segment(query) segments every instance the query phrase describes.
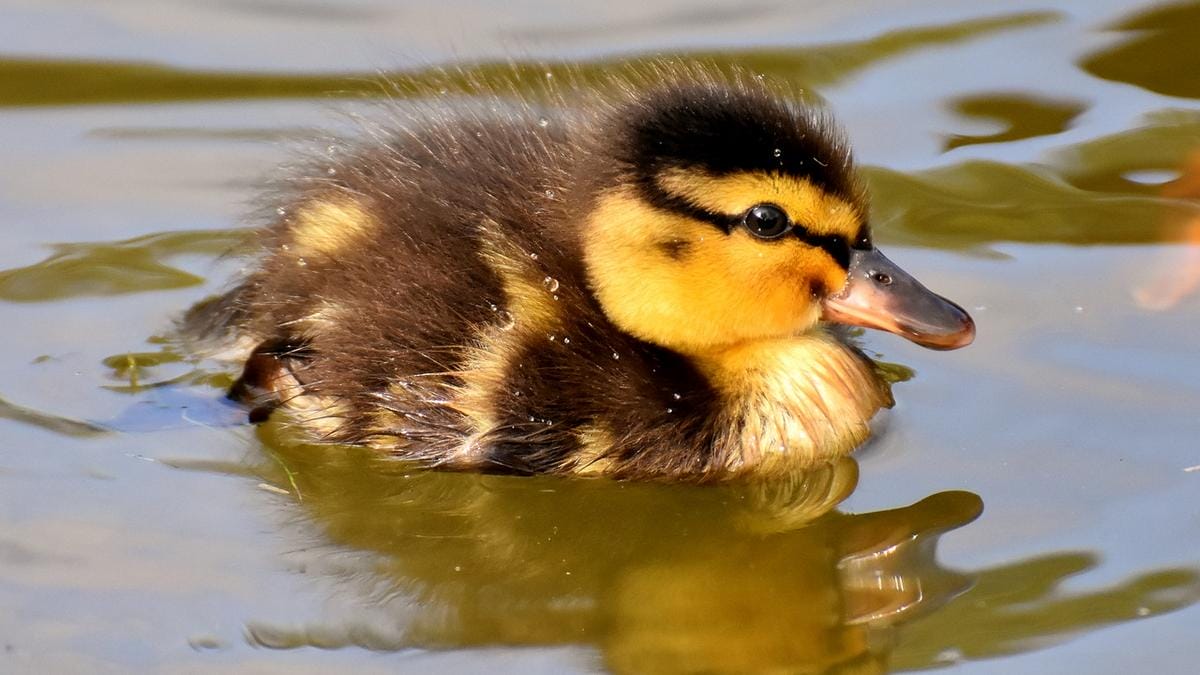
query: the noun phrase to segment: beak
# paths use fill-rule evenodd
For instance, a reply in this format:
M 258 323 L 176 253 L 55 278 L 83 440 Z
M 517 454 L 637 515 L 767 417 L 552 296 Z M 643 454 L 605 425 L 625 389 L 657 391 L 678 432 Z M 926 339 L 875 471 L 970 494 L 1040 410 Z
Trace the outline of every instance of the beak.
M 823 318 L 829 321 L 883 330 L 902 336 L 924 347 L 941 350 L 957 349 L 970 344 L 974 340 L 975 328 L 972 318 L 958 305 L 929 290 L 876 249 L 852 249 L 847 284 L 842 291 L 825 299 L 823 303 Z

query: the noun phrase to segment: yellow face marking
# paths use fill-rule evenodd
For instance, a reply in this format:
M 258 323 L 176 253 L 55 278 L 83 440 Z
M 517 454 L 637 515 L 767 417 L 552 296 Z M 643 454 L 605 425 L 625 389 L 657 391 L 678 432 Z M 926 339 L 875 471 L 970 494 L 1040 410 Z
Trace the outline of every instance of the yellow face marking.
M 809 329 L 818 321 L 821 310 L 813 289 L 837 290 L 845 284 L 846 274 L 825 252 L 791 237 L 763 242 L 740 227 L 727 234 L 711 224 L 658 209 L 645 203 L 630 187 L 622 187 L 601 195 L 585 230 L 583 245 L 590 285 L 610 318 L 622 329 L 639 338 L 690 355 L 742 341 L 796 335 Z M 720 196 L 722 211 L 773 199 L 784 202 L 777 191 L 744 196 L 734 205 L 728 195 Z M 849 209 L 834 226 L 850 232 L 853 215 Z M 664 249 L 664 242 L 680 242 L 678 256 Z
M 374 229 L 374 219 L 363 206 L 348 198 L 338 198 L 325 200 L 317 200 L 304 205 L 294 216 L 290 225 L 292 243 L 298 255 L 311 255 L 316 254 L 333 255 Z
M 707 210 L 728 215 L 741 215 L 756 204 L 771 203 L 784 209 L 793 222 L 818 235 L 841 235 L 851 242 L 856 239 L 862 226 L 861 216 L 854 207 L 841 198 L 826 192 L 805 179 L 779 174 L 759 172 L 746 172 L 715 176 L 699 172 L 677 169 L 663 173 L 657 179 L 661 188 Z

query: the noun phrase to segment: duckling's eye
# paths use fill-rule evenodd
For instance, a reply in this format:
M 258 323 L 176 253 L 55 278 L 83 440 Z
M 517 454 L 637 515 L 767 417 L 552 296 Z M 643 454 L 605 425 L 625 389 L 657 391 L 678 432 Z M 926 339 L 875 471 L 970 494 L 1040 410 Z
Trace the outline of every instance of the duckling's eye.
M 791 225 L 787 216 L 780 208 L 770 204 L 760 204 L 749 209 L 744 218 L 744 222 L 748 230 L 757 237 L 765 239 L 773 239 L 781 236 L 790 230 Z

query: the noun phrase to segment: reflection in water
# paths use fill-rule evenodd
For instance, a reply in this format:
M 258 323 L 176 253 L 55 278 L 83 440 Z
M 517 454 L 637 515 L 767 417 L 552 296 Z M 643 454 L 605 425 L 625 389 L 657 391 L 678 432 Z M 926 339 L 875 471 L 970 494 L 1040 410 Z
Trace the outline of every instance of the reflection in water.
M 253 16 L 272 17 L 285 17 L 291 19 L 305 19 L 317 22 L 337 22 L 342 25 L 351 22 L 369 22 L 385 18 L 388 14 L 383 7 L 374 7 L 367 3 L 333 3 L 320 0 L 315 1 L 303 0 L 218 0 L 217 4 L 238 12 Z
M 223 397 L 213 398 L 212 389 L 226 391 L 234 380 L 228 372 L 211 369 L 199 359 L 185 361 L 172 351 L 117 354 L 103 361 L 112 371 L 112 377 L 123 384 L 102 385 L 104 389 L 118 393 L 136 395 L 137 399 L 116 416 L 102 421 L 77 419 L 20 405 L 0 397 L 0 418 L 36 427 L 69 437 L 85 438 L 115 433 L 139 433 L 202 426 L 211 427 L 240 426 L 246 423 L 245 407 Z M 162 378 L 158 370 L 163 365 L 176 366 L 173 376 Z
M 1064 552 L 1033 558 L 978 571 L 972 575 L 974 587 L 939 611 L 903 628 L 901 643 L 893 654 L 891 665 L 895 670 L 917 670 L 941 667 L 955 661 L 994 658 L 1047 648 L 1088 631 L 1171 612 L 1200 601 L 1200 571 L 1193 568 L 1178 568 L 1149 571 L 1115 585 L 1090 591 L 1066 592 L 1060 587 L 1069 580 L 1098 566 L 1097 555 L 1079 552 Z
M 1170 309 L 1200 288 L 1200 214 L 1195 214 L 1183 221 L 1182 226 L 1169 220 L 1164 224 L 1167 231 L 1181 230 L 1183 246 L 1180 250 L 1174 251 L 1157 267 L 1157 272 L 1152 281 L 1134 292 L 1135 298 L 1144 308 L 1160 311 Z M 1182 169 L 1178 178 L 1163 185 L 1162 194 L 1168 198 L 1200 201 L 1200 150 L 1194 150 Z
M 1106 198 L 1113 194 L 1143 195 L 1147 197 L 1158 197 L 1162 186 L 1146 180 L 1142 176 L 1175 176 L 1187 162 L 1189 153 L 1200 143 L 1200 110 L 1166 109 L 1147 115 L 1136 128 L 1087 141 L 1057 150 L 1052 157 L 1052 164 L 1065 181 L 1079 189 L 1099 193 L 1098 197 Z M 1150 236 L 1155 236 L 1157 228 L 1151 227 L 1146 229 Z
M 0 397 L 0 419 L 5 419 L 27 424 L 60 434 L 73 437 L 90 437 L 104 434 L 109 431 L 106 427 L 90 422 L 57 416 L 15 404 Z
M 1046 647 L 1088 630 L 1176 610 L 1200 600 L 1200 575 L 1189 569 L 1155 570 L 1112 587 L 1066 594 L 1058 586 L 1097 564 L 1092 554 L 1068 552 L 1037 557 L 967 574 L 946 570 L 935 560 L 939 536 L 973 521 L 983 509 L 980 497 L 965 491 L 940 492 L 907 507 L 863 514 L 844 514 L 833 510 L 856 486 L 858 465 L 850 458 L 787 482 L 699 487 L 540 477 L 509 477 L 415 471 L 365 450 L 306 446 L 280 442 L 277 423 L 260 429 L 273 460 L 266 477 L 299 498 L 292 509 L 301 519 L 296 567 L 331 584 L 336 597 L 357 596 L 351 615 L 297 627 L 255 622 L 246 631 L 253 644 L 275 648 L 360 646 L 375 649 L 580 645 L 597 649 L 608 670 L 625 673 L 877 672 L 934 668 L 955 660 L 989 658 Z
M 110 62 L 0 57 L 0 80 L 6 84 L 0 92 L 0 106 L 69 105 L 132 102 L 220 100 L 264 98 L 294 98 L 343 95 L 358 96 L 381 91 L 376 82 L 348 75 L 304 75 L 195 71 L 138 62 Z
M 87 132 L 88 137 L 110 140 L 131 141 L 240 141 L 264 143 L 298 143 L 311 142 L 315 138 L 319 138 L 326 132 L 317 129 L 304 127 L 288 127 L 222 128 L 178 126 L 174 127 L 96 127 Z
M 1191 98 L 1200 98 L 1200 78 L 1195 76 L 1200 70 L 1200 50 L 1196 47 L 1200 39 L 1200 3 L 1184 2 L 1170 4 L 1134 15 L 1123 20 L 1109 29 L 1130 33 L 1130 38 L 1116 45 L 1088 56 L 1080 64 L 1083 69 L 1098 77 L 1137 85 L 1158 93 Z
M 999 242 L 1052 243 L 1077 245 L 1142 244 L 1186 238 L 1184 224 L 1200 215 L 1200 204 L 1163 191 L 1163 185 L 1146 184 L 1144 175 L 1176 176 L 1193 148 L 1200 144 L 1200 112 L 1167 109 L 1146 116 L 1139 128 L 1055 149 L 1046 163 L 1014 164 L 989 161 L 967 161 L 909 174 L 873 166 L 865 171 L 873 197 L 873 221 L 880 224 L 879 237 L 885 243 L 980 250 Z
M 1171 218 L 1184 217 L 1200 212 L 1196 205 L 1133 194 L 1099 195 L 1067 185 L 1049 168 L 1032 165 L 1022 166 L 989 161 L 970 161 L 915 173 L 904 173 L 881 168 L 865 169 L 872 195 L 872 221 L 880 223 L 879 237 L 884 243 L 984 251 L 992 244 L 1003 242 L 1052 243 L 1079 245 L 1153 243 L 1163 238 L 1160 224 L 1166 211 Z
M 6 86 L 0 91 L 0 106 L 17 106 L 226 99 L 328 97 L 410 97 L 476 90 L 480 83 L 501 88 L 510 87 L 525 95 L 537 92 L 547 75 L 561 79 L 569 78 L 590 89 L 610 82 L 612 75 L 643 68 L 650 58 L 602 59 L 584 63 L 559 64 L 491 62 L 465 66 L 450 73 L 436 67 L 385 74 L 390 87 L 381 85 L 379 72 L 319 74 L 251 73 L 188 70 L 134 62 L 96 62 L 0 57 L 0 79 Z M 721 67 L 739 66 L 806 87 L 830 84 L 873 64 L 915 50 L 965 41 L 1003 30 L 1043 24 L 1060 18 L 1052 12 L 1028 12 L 921 27 L 900 28 L 870 39 L 819 46 L 676 54 L 682 58 L 708 60 Z
M 1150 281 L 1132 291 L 1136 301 L 1145 309 L 1162 310 L 1172 308 L 1200 286 L 1200 149 L 1200 111 L 1168 108 L 1148 115 L 1137 128 L 1074 145 L 1057 151 L 1052 158 L 1053 167 L 1071 186 L 1097 195 L 1097 205 L 1112 203 L 1108 195 L 1125 195 L 1127 199 L 1144 205 L 1130 224 L 1142 233 L 1126 241 L 1144 243 L 1164 241 L 1184 243 L 1154 264 Z
M 52 255 L 41 262 L 24 267 L 0 271 L 0 299 L 15 302 L 42 302 L 76 297 L 115 295 L 185 287 L 204 283 L 202 278 L 166 264 L 163 260 L 186 254 L 201 254 L 215 257 L 226 253 L 245 240 L 244 230 L 219 230 L 215 231 L 180 231 L 152 234 L 117 242 L 57 244 Z
M 286 466 L 306 520 L 336 545 L 375 553 L 360 571 L 346 570 L 343 553 L 336 577 L 355 579 L 369 604 L 401 624 L 393 633 L 379 626 L 250 626 L 251 641 L 273 647 L 360 645 L 377 649 L 580 644 L 597 648 L 609 669 L 618 672 L 881 672 L 895 643 L 895 626 L 942 605 L 969 586 L 968 578 L 940 567 L 934 558 L 939 535 L 974 520 L 983 508 L 979 497 L 967 492 L 943 492 L 903 508 L 855 516 L 832 511 L 856 486 L 858 465 L 850 458 L 785 483 L 699 487 L 405 471 L 405 466 L 361 451 L 269 444 L 281 466 Z M 311 571 L 321 564 L 315 560 L 300 563 Z
M 1015 93 L 994 93 L 959 97 L 950 102 L 951 109 L 967 117 L 980 118 L 1002 122 L 1006 127 L 995 133 L 984 135 L 954 135 L 947 137 L 943 149 L 948 150 L 966 145 L 1007 142 L 1060 133 L 1066 130 L 1077 117 L 1086 109 L 1086 105 L 1078 101 L 1056 100 Z
M 651 33 L 684 27 L 726 27 L 749 21 L 778 12 L 780 6 L 773 3 L 743 2 L 728 7 L 710 6 L 683 6 L 662 11 L 654 11 L 650 14 L 624 17 L 604 23 L 592 22 L 575 26 L 533 27 L 509 31 L 506 35 L 522 44 L 530 41 L 550 41 L 561 42 L 602 34 L 635 35 L 639 33 Z

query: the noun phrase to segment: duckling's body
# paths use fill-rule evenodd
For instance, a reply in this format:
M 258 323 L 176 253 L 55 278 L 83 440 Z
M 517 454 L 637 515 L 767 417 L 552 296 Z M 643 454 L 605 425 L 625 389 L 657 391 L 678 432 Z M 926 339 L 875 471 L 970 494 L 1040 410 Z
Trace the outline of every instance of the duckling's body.
M 324 441 L 371 445 L 402 457 L 448 468 L 700 480 L 792 470 L 847 453 L 867 437 L 869 419 L 891 399 L 869 360 L 819 323 L 823 299 L 848 285 L 853 251 L 871 250 L 863 200 L 844 144 L 827 123 L 752 79 L 689 71 L 688 78 L 551 113 L 515 104 L 483 112 L 433 111 L 384 136 L 380 144 L 344 151 L 298 180 L 265 234 L 263 260 L 240 287 L 194 315 L 214 319 L 254 349 L 232 394 L 258 407 L 254 418 L 281 406 L 291 421 Z M 778 236 L 762 224 L 778 229 L 780 212 L 787 214 L 787 230 Z

